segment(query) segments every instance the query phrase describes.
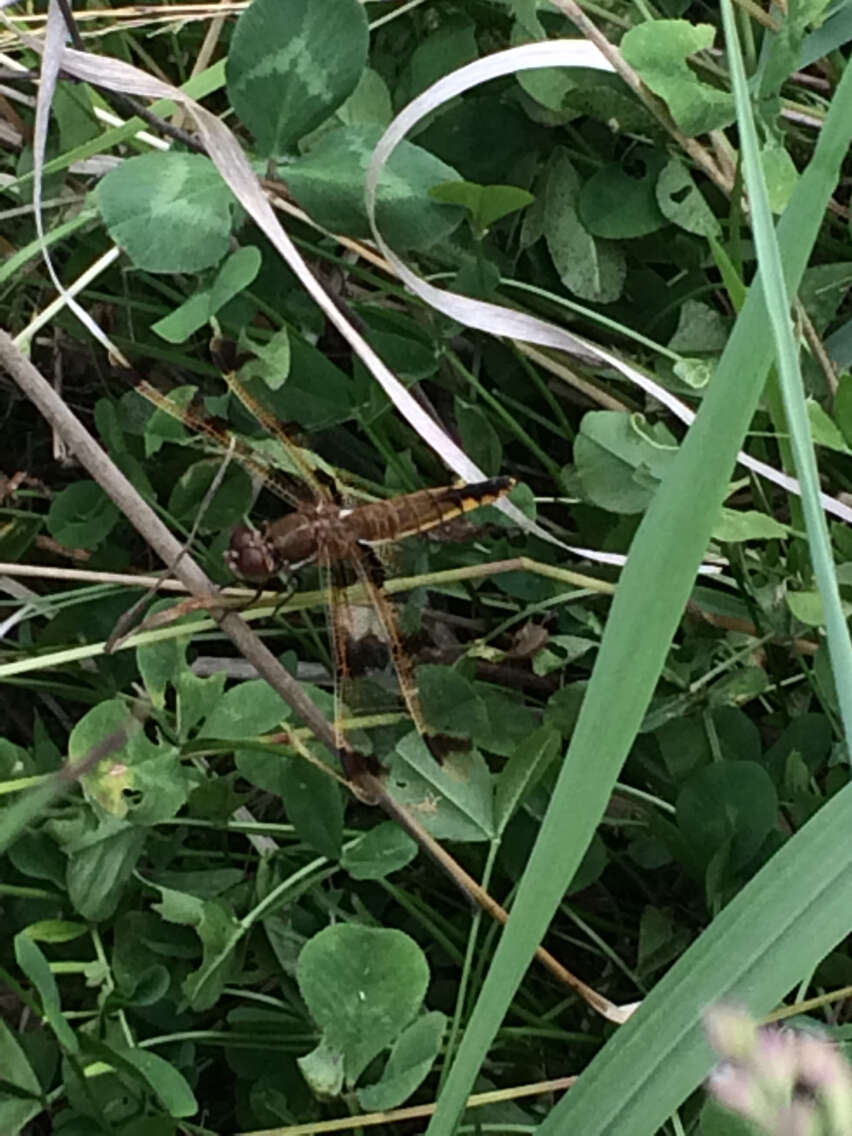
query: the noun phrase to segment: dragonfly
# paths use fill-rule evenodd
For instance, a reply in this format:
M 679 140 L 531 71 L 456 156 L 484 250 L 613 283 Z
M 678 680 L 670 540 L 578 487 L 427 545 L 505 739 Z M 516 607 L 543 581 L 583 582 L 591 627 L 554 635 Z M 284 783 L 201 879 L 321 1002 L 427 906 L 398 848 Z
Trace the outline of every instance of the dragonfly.
M 399 629 L 395 610 L 384 589 L 385 571 L 379 549 L 443 526 L 482 506 L 493 504 L 511 491 L 517 481 L 509 476 L 498 476 L 478 482 L 423 489 L 386 499 L 348 506 L 341 500 L 332 480 L 318 473 L 314 465 L 273 414 L 239 381 L 235 369 L 224 362 L 228 352 L 214 352 L 229 390 L 282 449 L 292 473 L 271 472 L 267 460 L 225 427 L 175 402 L 145 381 L 135 387 L 147 400 L 206 437 L 220 450 L 229 450 L 250 473 L 288 502 L 289 512 L 258 527 L 243 523 L 233 529 L 224 561 L 237 578 L 260 587 L 277 577 L 292 591 L 299 572 L 309 566 L 317 566 L 325 601 L 333 655 L 334 677 L 334 745 L 346 778 L 355 785 L 364 773 L 381 774 L 382 764 L 353 745 L 346 730 L 347 715 L 357 703 L 357 682 L 363 669 L 358 628 L 361 624 L 349 585 L 353 577 L 373 612 L 380 636 L 389 651 L 406 711 L 433 757 L 440 763 L 452 749 L 464 748 L 466 743 L 430 727 L 417 688 L 414 665 Z

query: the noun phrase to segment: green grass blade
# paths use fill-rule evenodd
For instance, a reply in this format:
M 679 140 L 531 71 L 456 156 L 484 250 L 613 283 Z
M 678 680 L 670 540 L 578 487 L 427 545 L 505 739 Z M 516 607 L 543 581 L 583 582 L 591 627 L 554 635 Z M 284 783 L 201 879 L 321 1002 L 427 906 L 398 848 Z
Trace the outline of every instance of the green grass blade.
M 446 1136 L 451 1132 L 508 1005 L 602 815 L 611 790 L 648 705 L 720 507 L 737 453 L 758 401 L 774 351 L 761 287 L 753 285 L 698 415 L 638 531 L 615 597 L 577 726 L 515 904 L 428 1131 L 429 1136 Z M 605 1131 L 595 1119 L 621 1102 L 654 1097 L 648 1078 L 656 1075 L 663 1053 L 672 1061 L 676 1080 L 669 1102 L 695 1084 L 696 1068 L 680 1068 L 680 1047 L 673 1058 L 672 1037 L 683 1033 L 667 1015 L 660 1022 L 643 1008 L 630 1025 L 631 1034 L 620 1031 L 598 1060 L 612 1047 L 621 1049 L 623 1036 L 640 1032 L 641 1042 L 632 1047 L 633 1063 L 625 1062 L 622 1080 L 607 1079 L 597 1090 L 576 1088 L 552 1114 L 564 1124 L 568 1107 L 572 1108 L 570 1130 L 589 1134 Z M 790 287 L 798 286 L 849 142 L 852 121 L 846 109 L 852 99 L 852 69 L 846 68 L 812 159 L 801 179 L 780 226 L 782 254 Z M 753 949 L 749 957 L 729 955 L 722 971 L 730 985 L 735 971 L 742 976 L 770 941 L 755 920 L 750 921 Z M 822 812 L 814 823 L 828 829 L 847 798 L 844 794 L 825 821 Z M 775 995 L 783 993 L 787 973 L 780 970 L 773 986 Z M 803 924 L 798 920 L 791 941 L 798 943 Z M 573 1109 L 585 1099 L 581 1121 Z M 806 945 L 819 952 L 819 936 Z M 632 1127 L 631 1136 L 653 1129 Z M 754 895 L 754 884 L 742 894 Z
M 539 1129 L 538 1136 L 552 1136 L 572 1130 L 590 1136 L 642 1136 L 654 1132 L 702 1080 L 713 1060 L 702 1026 L 702 1015 L 708 1006 L 722 999 L 761 1011 L 768 1009 L 848 933 L 852 908 L 852 843 L 849 839 L 852 785 L 833 798 L 744 888 L 654 989 L 631 1020 L 608 1043 Z
M 721 8 L 727 42 L 743 151 L 743 168 L 751 209 L 756 252 L 776 351 L 778 376 L 790 434 L 790 447 L 802 490 L 801 502 L 816 579 L 823 602 L 829 649 L 840 711 L 847 739 L 852 738 L 852 646 L 841 603 L 826 520 L 819 499 L 819 481 L 796 346 L 791 326 L 790 303 L 784 277 L 783 263 L 776 239 L 760 159 L 759 145 L 748 94 L 747 82 L 738 48 L 736 25 L 727 0 Z

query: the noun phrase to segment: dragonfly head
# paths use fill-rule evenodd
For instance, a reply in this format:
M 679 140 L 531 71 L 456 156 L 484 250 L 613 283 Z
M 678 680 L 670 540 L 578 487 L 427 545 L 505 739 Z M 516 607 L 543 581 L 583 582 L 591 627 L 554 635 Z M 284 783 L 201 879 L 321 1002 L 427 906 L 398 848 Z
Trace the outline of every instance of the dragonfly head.
M 231 536 L 229 549 L 225 552 L 225 562 L 229 569 L 235 576 L 248 581 L 262 583 L 276 574 L 282 567 L 263 535 L 246 525 L 240 525 L 234 529 Z

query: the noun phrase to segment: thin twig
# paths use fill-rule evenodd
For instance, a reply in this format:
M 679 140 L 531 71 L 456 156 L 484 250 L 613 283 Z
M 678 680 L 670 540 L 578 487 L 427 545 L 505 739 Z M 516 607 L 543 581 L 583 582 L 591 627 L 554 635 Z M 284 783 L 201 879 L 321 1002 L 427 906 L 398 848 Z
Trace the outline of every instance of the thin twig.
M 797 317 L 800 321 L 805 339 L 822 371 L 833 399 L 837 395 L 839 381 L 835 368 L 822 340 L 804 306 L 797 298 L 795 308 Z
M 435 1113 L 436 1103 L 431 1103 L 385 1111 L 312 1122 L 307 1124 L 237 1133 L 236 1136 L 319 1136 L 326 1133 L 339 1133 L 362 1127 L 390 1124 L 408 1120 L 428 1118 Z M 531 1096 L 562 1091 L 571 1088 L 577 1079 L 574 1075 L 507 1089 L 491 1090 L 469 1096 L 464 1108 L 476 1108 Z

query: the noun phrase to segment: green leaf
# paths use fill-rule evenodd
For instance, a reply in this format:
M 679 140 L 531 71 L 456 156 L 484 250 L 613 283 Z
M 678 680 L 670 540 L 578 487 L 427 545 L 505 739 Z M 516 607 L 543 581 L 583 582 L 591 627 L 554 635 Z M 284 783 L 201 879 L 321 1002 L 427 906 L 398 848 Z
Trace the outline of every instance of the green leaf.
M 493 426 L 490 418 L 478 405 L 469 403 L 458 397 L 454 401 L 455 416 L 465 452 L 489 476 L 496 475 L 502 467 L 503 450 L 499 436 Z
M 493 837 L 493 797 L 492 776 L 481 754 L 473 749 L 450 752 L 440 767 L 418 734 L 413 731 L 399 743 L 391 759 L 388 787 L 394 799 L 413 810 L 424 827 L 437 839 L 461 841 L 480 841 Z
M 255 246 L 247 246 L 239 249 L 226 259 L 219 270 L 211 288 L 196 293 L 170 314 L 152 325 L 152 330 L 170 343 L 183 343 L 197 330 L 202 327 L 227 303 L 251 284 L 260 269 L 262 255 Z
M 170 343 L 178 344 L 186 341 L 199 329 L 208 323 L 210 316 L 210 290 L 203 290 L 194 294 L 176 309 L 152 325 L 152 331 Z
M 192 1116 L 198 1111 L 198 1104 L 188 1083 L 178 1070 L 170 1063 L 149 1049 L 127 1048 L 113 1050 L 113 1056 L 124 1061 L 138 1072 L 172 1117 L 181 1118 Z
M 689 944 L 690 931 L 687 925 L 677 922 L 670 910 L 649 905 L 642 911 L 637 952 L 637 971 L 644 976 L 652 973 L 680 956 Z
M 700 236 L 717 237 L 721 235 L 721 226 L 695 183 L 687 166 L 677 158 L 670 158 L 658 176 L 656 184 L 656 196 L 658 205 L 666 218 L 686 231 Z
M 485 234 L 491 226 L 508 214 L 527 207 L 536 199 L 527 190 L 511 185 L 483 185 L 467 181 L 452 181 L 431 187 L 429 195 L 433 200 L 464 207 L 469 211 L 475 233 L 480 236 Z
M 253 357 L 241 365 L 238 376 L 242 382 L 249 382 L 253 379 L 259 379 L 272 391 L 278 390 L 286 381 L 290 371 L 291 355 L 290 336 L 288 330 L 285 326 L 277 331 L 267 343 L 250 340 L 247 330 L 241 327 L 238 344 L 241 352 L 250 351 Z
M 834 412 L 835 420 L 847 445 L 852 447 L 852 374 L 847 373 L 840 376 L 834 402 Z
M 240 773 L 254 785 L 280 796 L 288 818 L 301 838 L 320 853 L 331 859 L 337 859 L 341 853 L 343 825 L 343 801 L 340 788 L 329 774 L 302 757 L 243 750 L 236 754 L 236 764 Z
M 783 212 L 787 205 L 798 179 L 798 171 L 791 155 L 776 139 L 770 139 L 762 150 L 760 158 L 771 210 L 774 214 L 779 215 Z
M 135 392 L 130 392 L 129 397 L 137 405 L 141 402 L 147 415 L 143 431 L 146 458 L 156 455 L 165 443 L 185 444 L 191 439 L 183 422 L 172 414 L 158 407 L 154 407 Z M 169 392 L 169 398 L 180 410 L 186 409 L 192 401 L 198 389 L 195 385 L 188 385 L 175 388 Z
M 476 58 L 478 54 L 476 27 L 467 16 L 460 13 L 445 14 L 435 30 L 420 39 L 411 56 L 409 67 L 410 84 L 406 93 L 409 98 L 422 92 L 436 80 Z
M 36 769 L 29 751 L 13 743 L 6 738 L 0 738 L 0 775 L 4 780 L 18 774 L 27 774 L 34 773 Z
M 786 596 L 787 606 L 796 619 L 808 626 L 820 627 L 825 625 L 825 613 L 822 599 L 819 591 L 787 591 Z
M 778 809 L 777 793 L 771 778 L 761 765 L 748 761 L 721 761 L 701 768 L 690 777 L 678 795 L 676 803 L 677 823 L 685 837 L 690 851 L 703 870 L 721 846 L 727 842 L 729 847 L 729 861 L 735 869 L 745 866 L 758 851 L 764 840 L 776 825 Z
M 560 734 L 550 726 L 544 725 L 527 737 L 517 748 L 499 774 L 495 797 L 495 824 L 498 833 L 502 833 L 525 796 L 538 782 L 558 752 L 561 742 Z
M 784 539 L 790 535 L 790 528 L 766 514 L 751 510 L 740 511 L 723 508 L 719 519 L 713 529 L 713 539 L 727 543 L 735 543 L 752 540 Z
M 363 7 L 355 0 L 254 0 L 239 17 L 231 40 L 226 70 L 229 99 L 239 117 L 250 128 L 262 156 L 282 156 L 297 142 L 331 115 L 355 89 L 366 63 L 368 42 L 367 21 Z
M 528 174 L 531 150 L 548 145 L 547 137 L 511 99 L 494 92 L 490 94 L 471 94 L 446 104 L 415 136 L 418 144 L 440 158 L 466 179 L 483 185 L 521 182 L 525 186 Z
M 114 912 L 124 892 L 125 887 L 143 852 L 146 836 L 144 829 L 132 827 L 117 819 L 111 818 L 70 851 L 67 873 L 68 897 L 73 907 L 83 917 L 93 923 L 107 920 Z
M 372 1059 L 393 1043 L 419 1010 L 429 981 L 429 968 L 422 950 L 412 939 L 401 931 L 348 924 L 339 924 L 325 929 L 309 940 L 299 955 L 297 978 L 301 993 L 312 1017 L 322 1031 L 325 1044 L 343 1055 L 346 1084 L 352 1086 Z
M 136 650 L 137 665 L 148 695 L 155 710 L 162 710 L 165 705 L 166 692 L 169 685 L 177 686 L 180 676 L 188 671 L 186 656 L 188 637 L 176 637 L 165 641 L 141 645 Z M 163 604 L 162 610 L 166 609 L 169 601 Z M 153 605 L 153 611 L 159 610 L 158 605 Z
M 565 287 L 582 299 L 602 303 L 612 302 L 620 296 L 626 272 L 623 255 L 617 244 L 596 239 L 586 228 L 578 213 L 580 183 L 567 152 L 558 147 L 551 158 L 547 179 L 543 228 L 548 248 L 555 267 Z
M 666 102 L 674 120 L 684 133 L 691 137 L 730 125 L 735 119 L 734 101 L 731 94 L 701 82 L 685 61 L 691 54 L 711 48 L 716 30 L 710 25 L 693 25 L 684 20 L 647 20 L 632 28 L 621 38 L 620 49 L 626 61 L 636 69 L 647 86 Z
M 15 1096 L 0 1087 L 0 1131 L 15 1136 L 22 1132 L 29 1121 L 43 1111 L 40 1082 L 21 1047 L 5 1022 L 0 1018 L 0 1077 L 9 1086 L 13 1086 L 22 1093 L 21 1097 Z
M 364 182 L 372 153 L 382 134 L 381 129 L 370 125 L 342 128 L 328 132 L 306 156 L 287 165 L 283 173 L 289 188 L 300 205 L 320 224 L 333 231 L 341 231 L 352 237 L 368 237 L 371 233 L 364 204 Z M 377 220 L 383 236 L 396 249 L 426 249 L 444 238 L 457 227 L 462 218 L 461 209 L 431 201 L 429 194 L 431 187 L 458 178 L 455 170 L 419 146 L 403 141 L 398 145 L 384 170 L 377 197 Z
M 55 919 L 51 919 L 29 924 L 26 930 L 28 937 L 35 942 L 62 943 L 72 941 L 88 933 L 84 923 Z
M 210 715 L 223 696 L 224 688 L 228 677 L 226 671 L 222 670 L 207 677 L 197 676 L 187 668 L 182 670 L 175 676 L 174 685 L 177 691 L 178 729 L 180 742 L 186 741 L 196 726 Z
M 152 905 L 153 910 L 159 912 L 164 920 L 183 925 L 196 926 L 203 918 L 205 900 L 195 895 L 158 884 L 157 887 L 161 895 L 161 902 Z
M 262 259 L 260 250 L 256 246 L 246 245 L 234 251 L 219 268 L 210 291 L 210 312 L 213 316 L 232 299 L 250 286 L 256 278 L 261 267 Z
M 567 888 L 567 895 L 573 895 L 589 887 L 597 881 L 605 869 L 609 861 L 606 846 L 596 833 L 585 852 L 582 859 Z
M 778 30 L 767 37 L 766 43 L 761 53 L 758 72 L 760 97 L 765 100 L 777 94 L 792 72 L 808 64 L 801 61 L 805 33 L 810 26 L 818 26 L 822 23 L 824 10 L 828 7 L 829 0 L 802 0 L 781 11 Z M 844 6 L 836 9 L 838 16 Z
M 118 522 L 120 515 L 119 510 L 98 485 L 93 481 L 82 479 L 65 488 L 53 499 L 47 518 L 47 528 L 56 541 L 68 548 L 91 550 L 97 548 Z
M 426 718 L 433 731 L 464 739 L 473 738 L 485 728 L 486 722 L 485 709 L 472 683 L 456 669 L 450 666 L 424 665 L 417 668 L 417 683 Z
M 19 1043 L 2 1018 L 0 1018 L 0 1068 L 3 1080 L 26 1093 L 38 1098 L 42 1092 L 39 1080 Z
M 352 126 L 370 123 L 386 127 L 394 116 L 391 98 L 386 82 L 378 72 L 368 67 L 362 72 L 355 90 L 337 111 L 337 117 L 344 125 Z
M 79 1044 L 76 1036 L 62 1012 L 57 985 L 46 958 L 24 929 L 14 936 L 14 946 L 15 958 L 19 967 L 37 990 L 45 1018 L 63 1049 L 69 1053 L 78 1053 Z
M 328 1043 L 323 1039 L 315 1049 L 298 1059 L 299 1068 L 315 1096 L 321 1099 L 330 1099 L 340 1095 L 344 1081 L 344 1056 L 341 1051 Z
M 507 757 L 513 754 L 517 745 L 535 730 L 537 719 L 532 710 L 521 702 L 484 683 L 476 683 L 473 687 L 475 694 L 485 710 L 485 723 L 477 730 L 472 739 L 475 746 L 487 752 Z
M 654 433 L 642 428 L 640 418 L 614 411 L 594 411 L 584 415 L 574 449 L 574 458 L 584 494 L 595 504 L 612 512 L 630 514 L 643 511 L 653 497 L 656 485 L 676 456 L 677 448 L 672 439 L 658 430 L 659 438 L 652 438 Z
M 291 336 L 290 341 L 291 360 L 286 382 L 274 389 L 268 380 L 268 373 L 263 375 L 265 401 L 281 422 L 296 421 L 308 431 L 321 430 L 344 421 L 351 416 L 356 393 L 354 381 L 336 366 L 321 352 L 298 336 Z M 312 461 L 319 462 L 317 457 L 312 454 Z M 285 461 L 281 468 L 289 468 Z M 276 444 L 278 454 L 282 448 Z
M 151 905 L 168 921 L 193 927 L 202 942 L 203 954 L 201 966 L 186 977 L 180 985 L 193 1010 L 201 1012 L 209 1009 L 217 1003 L 225 986 L 237 968 L 235 950 L 246 930 L 245 926 L 235 918 L 230 907 L 222 900 L 200 900 L 193 896 L 172 889 L 159 886 L 163 902 Z
M 585 182 L 577 198 L 577 211 L 582 224 L 592 236 L 616 240 L 642 236 L 655 232 L 665 226 L 666 218 L 659 207 L 656 196 L 657 177 L 664 160 L 660 154 L 650 150 L 639 151 L 638 160 L 644 167 L 641 176 L 634 176 L 618 162 L 602 166 Z M 632 164 L 637 163 L 637 157 L 631 157 Z
M 848 454 L 850 450 L 841 431 L 815 399 L 807 399 L 807 409 L 812 439 L 815 443 L 838 452 Z
M 175 482 L 169 497 L 167 509 L 174 518 L 189 527 L 197 521 L 200 533 L 221 532 L 239 523 L 251 506 L 253 491 L 251 476 L 239 462 L 230 461 L 212 498 L 206 501 L 207 493 L 220 472 L 225 455 L 199 461 L 188 467 Z
M 94 109 L 91 87 L 83 83 L 59 83 L 54 91 L 51 103 L 51 110 L 59 129 L 60 144 L 63 151 L 69 151 L 101 135 Z
M 549 674 L 556 669 L 562 669 L 598 646 L 597 641 L 580 636 L 570 635 L 555 635 L 550 637 L 545 648 L 537 652 L 533 661 L 533 673 L 542 675 Z
M 96 199 L 104 221 L 113 240 L 125 250 L 136 267 L 154 273 L 196 273 L 215 264 L 226 254 L 231 226 L 230 212 L 234 199 L 211 161 L 202 155 L 159 152 L 128 158 L 101 180 L 96 191 Z
M 125 428 L 127 424 L 117 405 L 108 399 L 102 398 L 95 403 L 95 421 L 99 435 L 109 451 L 110 455 L 122 471 L 145 498 L 151 502 L 156 496 L 143 462 L 130 451 Z M 136 396 L 137 405 L 141 400 Z
M 566 97 L 576 86 L 571 68 L 545 67 L 518 72 L 516 78 L 521 89 L 532 99 L 550 112 L 559 121 L 569 122 L 581 112 L 566 107 Z M 516 22 L 513 27 L 511 37 L 512 47 L 523 43 L 546 39 L 546 32 L 534 12 L 524 13 L 516 12 Z
M 767 691 L 770 684 L 765 667 L 755 666 L 742 666 L 730 672 L 714 683 L 710 689 L 709 701 L 711 706 L 735 707 L 749 702 Z
M 372 828 L 342 853 L 341 866 L 355 879 L 382 879 L 410 863 L 417 856 L 418 846 L 395 822 L 387 821 Z
M 292 712 L 289 704 L 261 678 L 239 683 L 226 691 L 198 733 L 200 737 L 236 740 L 241 740 L 248 736 L 257 736 L 278 727 L 280 723 L 288 719 Z
M 169 744 L 158 745 L 147 738 L 139 723 L 119 699 L 103 701 L 93 708 L 75 725 L 69 738 L 69 755 L 72 761 L 78 761 L 105 737 L 118 730 L 123 730 L 126 736 L 125 743 L 82 776 L 81 780 L 87 793 L 111 816 L 122 818 L 132 811 L 133 819 L 137 824 L 161 823 L 175 815 L 187 799 L 187 775 L 177 758 L 177 750 Z
M 366 1111 L 380 1111 L 396 1108 L 409 1098 L 427 1076 L 440 1050 L 447 1019 L 443 1013 L 435 1011 L 425 1014 L 414 1021 L 397 1039 L 379 1082 L 362 1089 L 358 1093 L 359 1104 Z
M 713 368 L 713 362 L 706 359 L 684 357 L 678 360 L 673 367 L 673 373 L 682 383 L 696 391 L 705 389 L 712 376 Z
M 686 300 L 681 306 L 678 313 L 678 327 L 668 343 L 669 348 L 682 354 L 704 352 L 719 352 L 723 349 L 729 330 L 728 323 L 716 308 L 695 300 Z M 710 366 L 705 362 L 703 372 L 697 385 L 699 390 L 710 379 Z M 679 377 L 685 372 L 688 377 L 693 370 L 693 381 L 691 385 L 695 388 L 694 363 L 691 369 L 681 364 L 677 373 Z

